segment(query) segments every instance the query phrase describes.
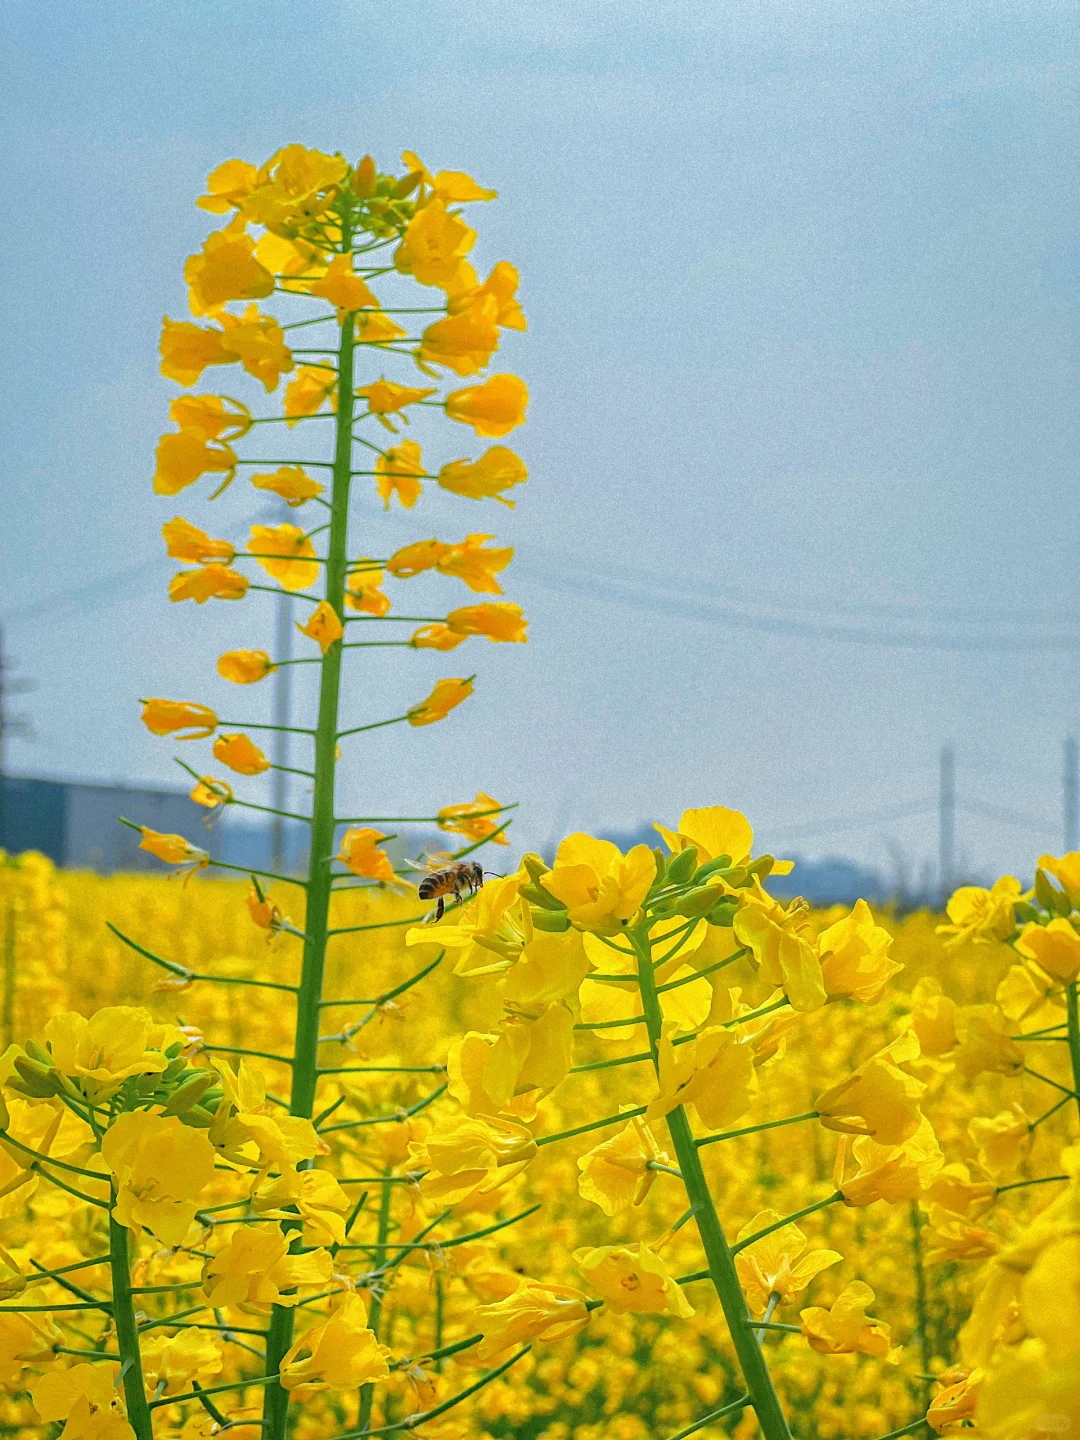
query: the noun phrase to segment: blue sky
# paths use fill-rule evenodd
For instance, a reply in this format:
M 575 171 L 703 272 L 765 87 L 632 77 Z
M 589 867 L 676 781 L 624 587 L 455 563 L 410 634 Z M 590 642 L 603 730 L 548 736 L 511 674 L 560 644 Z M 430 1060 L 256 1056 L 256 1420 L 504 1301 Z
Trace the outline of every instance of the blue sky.
M 801 837 L 823 821 L 904 807 L 934 794 L 938 747 L 955 743 L 961 798 L 1021 815 L 1029 825 L 965 813 L 958 848 L 972 866 L 1023 866 L 1060 839 L 1060 741 L 1078 728 L 1076 575 L 1080 249 L 1077 237 L 1078 6 L 1054 3 L 823 3 L 537 0 L 527 4 L 242 0 L 73 6 L 45 1 L 5 12 L 1 100 L 8 174 L 3 366 L 0 607 L 10 656 L 39 686 L 25 703 L 37 738 L 12 743 L 8 762 L 17 772 L 173 784 L 170 746 L 143 733 L 134 698 L 145 693 L 204 699 L 232 717 L 261 718 L 266 699 L 225 686 L 212 669 L 221 649 L 270 643 L 273 614 L 259 604 L 168 607 L 159 525 L 176 512 L 223 534 L 251 519 L 251 491 L 170 506 L 150 493 L 151 456 L 175 388 L 156 372 L 161 314 L 184 314 L 183 262 L 207 228 L 193 201 L 211 167 L 234 154 L 258 161 L 289 140 L 395 165 L 403 147 L 499 188 L 499 202 L 475 211 L 480 264 L 507 257 L 520 267 L 529 334 L 509 337 L 501 358 L 531 385 L 530 423 L 513 438 L 533 473 L 515 514 L 430 495 L 404 520 L 360 497 L 357 522 L 373 546 L 488 527 L 518 551 L 505 588 L 531 617 L 531 644 L 457 651 L 479 676 L 475 699 L 428 732 L 385 732 L 349 756 L 348 803 L 372 811 L 466 799 L 478 788 L 521 801 L 520 839 L 534 845 L 560 829 L 673 819 L 688 804 L 723 802 L 747 811 L 765 842 L 811 855 L 845 851 L 886 868 L 897 846 L 916 869 L 937 843 L 932 815 Z M 443 656 L 361 666 L 346 693 L 351 714 L 374 719 L 458 667 Z

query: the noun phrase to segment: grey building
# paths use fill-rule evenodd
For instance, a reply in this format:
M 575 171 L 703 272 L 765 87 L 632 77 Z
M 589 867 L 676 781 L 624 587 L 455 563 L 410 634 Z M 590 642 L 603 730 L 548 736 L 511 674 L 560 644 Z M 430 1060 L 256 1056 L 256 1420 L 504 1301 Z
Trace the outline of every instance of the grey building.
M 218 859 L 243 868 L 268 869 L 272 853 L 272 837 L 269 825 L 246 822 L 229 813 L 221 817 L 210 830 L 205 829 L 206 811 L 190 802 L 187 792 L 7 776 L 0 778 L 0 848 L 11 853 L 37 849 L 65 868 L 94 870 L 104 874 L 119 871 L 162 871 L 161 861 L 139 847 L 139 835 L 119 823 L 119 816 L 164 833 L 177 833 L 208 850 Z M 287 821 L 285 840 L 288 871 L 296 870 L 306 863 L 306 827 Z

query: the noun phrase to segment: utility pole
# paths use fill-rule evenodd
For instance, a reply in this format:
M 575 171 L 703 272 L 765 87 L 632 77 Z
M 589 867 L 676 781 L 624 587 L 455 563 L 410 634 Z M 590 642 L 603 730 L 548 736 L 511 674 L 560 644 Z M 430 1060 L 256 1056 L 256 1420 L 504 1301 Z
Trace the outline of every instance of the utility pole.
M 292 644 L 292 599 L 287 592 L 282 591 L 277 597 L 275 657 L 279 663 L 290 659 Z M 291 665 L 281 663 L 274 674 L 273 724 L 279 727 L 289 726 Z M 286 822 L 282 815 L 276 813 L 272 818 L 272 869 L 284 874 L 286 863 Z M 276 768 L 273 772 L 272 805 L 276 811 L 288 811 L 289 786 L 287 770 Z M 288 731 L 280 727 L 273 732 L 272 756 L 274 766 L 286 767 L 289 759 Z
M 952 746 L 948 744 L 942 747 L 940 754 L 939 825 L 939 881 L 943 903 L 947 901 L 952 892 L 955 867 L 955 822 L 956 804 L 955 781 L 955 754 Z
M 1078 743 L 1076 737 L 1070 737 L 1065 740 L 1063 748 L 1063 841 L 1064 853 L 1076 851 L 1078 847 L 1078 823 L 1080 823 L 1080 758 L 1078 758 Z
M 5 740 L 14 735 L 30 736 L 29 723 L 22 717 L 9 715 L 6 708 L 6 701 L 9 695 L 26 693 L 33 688 L 31 681 L 7 680 L 7 669 L 5 657 L 3 628 L 0 624 L 0 849 L 7 847 L 5 804 Z

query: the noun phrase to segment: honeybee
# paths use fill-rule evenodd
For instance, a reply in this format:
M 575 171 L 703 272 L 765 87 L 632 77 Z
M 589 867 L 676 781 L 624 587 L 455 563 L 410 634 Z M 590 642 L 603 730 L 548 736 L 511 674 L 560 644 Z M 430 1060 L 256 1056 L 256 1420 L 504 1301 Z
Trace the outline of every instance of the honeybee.
M 470 897 L 478 892 L 484 884 L 484 871 L 479 863 L 472 861 L 461 861 L 431 869 L 420 882 L 418 888 L 419 898 L 423 900 L 437 899 L 437 905 L 434 921 L 438 922 L 444 915 L 446 897 L 453 895 L 459 902 L 467 889 Z M 435 861 L 428 866 L 439 864 Z

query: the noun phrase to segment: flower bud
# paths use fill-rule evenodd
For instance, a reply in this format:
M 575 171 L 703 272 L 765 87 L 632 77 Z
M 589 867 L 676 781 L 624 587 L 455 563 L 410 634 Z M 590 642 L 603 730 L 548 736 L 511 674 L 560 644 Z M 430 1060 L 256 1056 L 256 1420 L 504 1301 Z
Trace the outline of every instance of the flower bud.
M 704 885 L 690 890 L 677 899 L 673 908 L 675 913 L 691 918 L 707 915 L 715 907 L 718 890 L 716 886 Z
M 551 867 L 546 864 L 541 857 L 533 852 L 529 852 L 523 855 L 521 863 L 534 883 L 538 883 L 542 875 L 549 872 Z
M 689 846 L 670 859 L 667 863 L 664 875 L 665 882 L 671 884 L 683 884 L 690 880 L 694 873 L 698 863 L 698 852 L 695 846 Z
M 565 912 L 567 907 L 564 902 L 560 901 L 541 886 L 529 884 L 521 887 L 518 894 L 533 905 L 537 905 L 546 910 Z
M 556 911 L 545 909 L 531 909 L 531 918 L 535 929 L 548 932 L 563 932 L 570 929 L 570 921 L 565 908 Z
M 47 1098 L 59 1092 L 59 1073 L 36 1060 L 18 1055 L 13 1063 L 22 1083 L 12 1087 L 33 1098 Z
M 736 901 L 729 897 L 724 897 L 722 901 L 718 904 L 705 917 L 708 924 L 725 928 L 732 928 L 735 915 L 739 906 Z
M 214 1077 L 210 1071 L 203 1071 L 196 1074 L 179 1087 L 170 1098 L 164 1109 L 164 1115 L 183 1115 L 200 1102 L 210 1087 Z
M 1035 870 L 1035 881 L 1034 886 L 1036 898 L 1043 909 L 1052 912 L 1054 908 L 1054 891 L 1045 873 L 1040 867 Z
M 694 876 L 695 882 L 701 883 L 709 876 L 717 872 L 727 869 L 731 864 L 731 857 L 727 855 L 720 855 L 705 863 L 698 868 Z

